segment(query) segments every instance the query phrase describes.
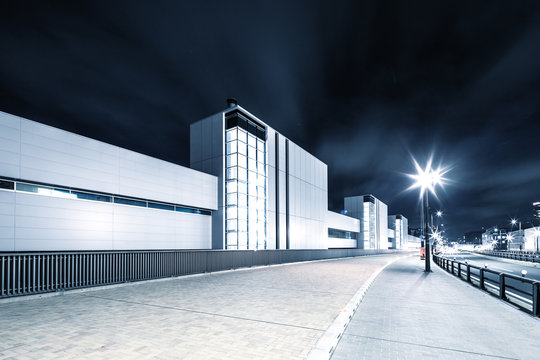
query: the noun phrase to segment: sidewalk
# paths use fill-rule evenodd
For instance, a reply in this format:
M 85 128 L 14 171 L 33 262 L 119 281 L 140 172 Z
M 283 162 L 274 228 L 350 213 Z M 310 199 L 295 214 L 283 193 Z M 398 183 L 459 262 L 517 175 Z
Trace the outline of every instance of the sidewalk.
M 432 263 L 432 273 L 423 273 L 424 263 L 415 256 L 399 260 L 385 269 L 374 282 L 357 310 L 333 354 L 332 360 L 351 359 L 538 359 L 540 355 L 540 320 L 511 307 L 496 298 L 470 286 L 464 282 L 445 273 Z
M 304 359 L 345 305 L 370 276 L 390 260 L 403 255 L 381 255 L 312 262 L 191 276 L 78 293 L 68 292 L 63 296 L 0 303 L 0 359 L 56 359 L 60 358 L 83 359 Z

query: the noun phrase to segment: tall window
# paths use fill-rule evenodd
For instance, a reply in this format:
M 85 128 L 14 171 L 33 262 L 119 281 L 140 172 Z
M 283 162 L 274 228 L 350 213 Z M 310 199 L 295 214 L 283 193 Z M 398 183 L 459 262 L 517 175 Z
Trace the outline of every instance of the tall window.
M 266 249 L 266 156 L 265 141 L 239 126 L 235 126 L 226 130 L 226 249 Z
M 376 221 L 375 204 L 369 201 L 365 201 L 363 204 L 363 231 L 364 249 L 376 249 L 376 227 L 375 229 Z

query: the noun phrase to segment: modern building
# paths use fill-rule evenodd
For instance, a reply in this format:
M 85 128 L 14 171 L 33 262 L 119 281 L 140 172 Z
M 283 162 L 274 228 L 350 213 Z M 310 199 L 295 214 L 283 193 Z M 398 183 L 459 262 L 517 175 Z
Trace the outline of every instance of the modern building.
M 400 214 L 388 216 L 388 249 L 403 249 L 407 248 L 408 234 L 408 219 Z
M 345 209 L 348 215 L 360 220 L 360 242 L 358 247 L 364 249 L 388 249 L 388 210 L 387 205 L 372 195 L 362 195 L 360 196 L 346 197 L 344 200 Z
M 326 165 L 231 100 L 227 109 L 191 125 L 190 169 L 19 117 L 0 112 L 0 251 L 188 249 L 319 249 L 360 247 L 360 219 L 330 212 L 327 206 L 328 190 Z M 373 238 L 368 249 L 387 248 Z M 386 222 L 373 230 L 379 231 Z
M 484 246 L 491 247 L 495 250 L 508 250 L 507 229 L 496 226 L 492 226 L 494 227 L 487 228 L 483 234 L 482 232 L 482 245 Z
M 227 109 L 192 124 L 190 130 L 190 164 L 192 168 L 214 175 L 218 178 L 218 210 L 212 215 L 213 230 L 212 249 L 291 249 L 348 247 L 357 248 L 358 220 L 353 218 L 328 211 L 327 165 L 294 143 L 286 137 L 240 106 L 233 99 L 229 99 Z M 342 238 L 349 241 L 336 241 Z

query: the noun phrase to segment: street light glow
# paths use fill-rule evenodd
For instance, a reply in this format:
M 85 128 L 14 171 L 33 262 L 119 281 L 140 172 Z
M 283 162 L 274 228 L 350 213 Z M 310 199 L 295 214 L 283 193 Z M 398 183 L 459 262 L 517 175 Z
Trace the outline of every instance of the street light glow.
M 511 223 L 512 225 L 516 225 L 517 221 L 516 219 L 511 219 Z
M 439 218 L 440 217 L 443 215 L 442 210 L 441 212 L 440 210 L 436 212 L 436 214 Z
M 420 199 L 422 199 L 427 189 L 438 199 L 437 195 L 435 191 L 437 185 L 443 187 L 447 183 L 448 179 L 443 176 L 450 170 L 449 168 L 441 167 L 440 166 L 435 169 L 432 168 L 433 157 L 431 155 L 426 165 L 423 169 L 413 157 L 413 161 L 417 174 L 408 174 L 406 175 L 415 181 L 407 190 L 411 190 L 415 189 L 420 188 Z

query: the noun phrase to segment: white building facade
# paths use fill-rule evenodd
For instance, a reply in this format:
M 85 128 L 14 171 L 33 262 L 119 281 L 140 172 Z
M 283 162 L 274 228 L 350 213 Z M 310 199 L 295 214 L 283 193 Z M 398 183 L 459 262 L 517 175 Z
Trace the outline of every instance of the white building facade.
M 190 164 L 192 168 L 218 176 L 218 209 L 213 215 L 213 236 L 212 245 L 214 249 L 242 250 L 247 249 L 326 249 L 330 247 L 357 247 L 352 241 L 329 241 L 328 228 L 349 232 L 355 220 L 339 214 L 328 215 L 327 165 L 322 162 L 231 100 L 225 110 L 192 124 L 190 128 Z
M 22 118 L 0 112 L 0 251 L 90 250 L 163 249 L 211 249 L 211 212 L 217 210 L 217 178 L 213 176 Z
M 359 196 L 347 197 L 344 200 L 345 209 L 348 215 L 360 220 L 360 235 L 358 248 L 365 249 L 388 249 L 388 209 L 387 205 L 372 195 L 363 195 Z
M 400 214 L 388 216 L 388 226 L 389 230 L 388 243 L 388 249 L 403 249 L 407 248 L 408 234 L 408 219 Z

